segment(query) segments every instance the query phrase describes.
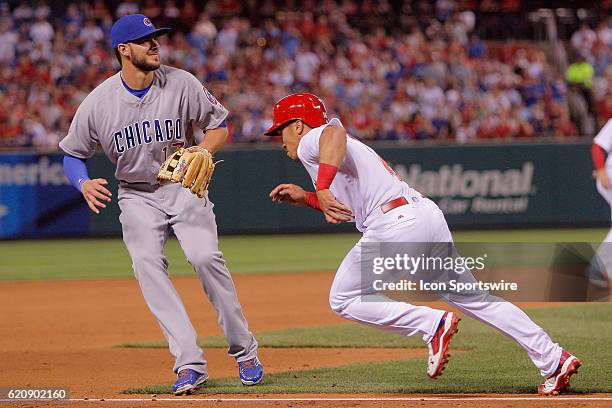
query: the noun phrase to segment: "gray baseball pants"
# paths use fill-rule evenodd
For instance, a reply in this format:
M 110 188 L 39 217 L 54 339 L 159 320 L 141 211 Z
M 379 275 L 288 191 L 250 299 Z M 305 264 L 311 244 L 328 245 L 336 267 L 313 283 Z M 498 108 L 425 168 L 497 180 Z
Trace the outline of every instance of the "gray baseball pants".
M 177 183 L 172 183 L 155 186 L 145 183 L 122 183 L 119 188 L 118 203 L 121 210 L 120 220 L 123 232 L 123 238 L 133 263 L 133 270 L 147 305 L 157 320 L 168 342 L 171 354 L 175 357 L 174 372 L 189 368 L 202 373 L 207 373 L 207 364 L 202 350 L 196 343 L 197 335 L 183 304 L 168 275 L 167 270 L 169 263 L 163 251 L 171 229 L 178 239 L 187 259 L 196 272 L 209 299 L 218 314 L 218 321 L 223 330 L 229 345 L 228 354 L 240 362 L 255 357 L 257 353 L 257 341 L 249 330 L 238 299 L 234 284 L 218 246 L 217 228 L 211 200 L 199 198 Z

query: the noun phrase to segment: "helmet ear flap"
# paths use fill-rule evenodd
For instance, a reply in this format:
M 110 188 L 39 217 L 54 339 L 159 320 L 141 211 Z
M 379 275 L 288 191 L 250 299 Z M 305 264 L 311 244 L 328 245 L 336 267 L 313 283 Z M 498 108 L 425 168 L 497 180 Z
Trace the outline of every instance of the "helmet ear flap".
M 276 130 L 276 135 L 278 136 L 282 135 L 282 130 L 299 120 L 302 120 L 300 119 L 294 119 L 286 122 L 279 126 Z

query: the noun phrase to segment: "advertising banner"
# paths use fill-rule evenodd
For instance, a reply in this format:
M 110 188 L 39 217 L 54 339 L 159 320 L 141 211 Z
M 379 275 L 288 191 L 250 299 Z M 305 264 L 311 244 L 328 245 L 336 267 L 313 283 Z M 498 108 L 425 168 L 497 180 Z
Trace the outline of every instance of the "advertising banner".
M 591 175 L 590 140 L 578 143 L 490 144 L 416 147 L 412 146 L 374 146 L 376 150 L 404 181 L 424 195 L 437 202 L 444 213 L 451 228 L 506 228 L 584 226 L 608 226 L 610 218 L 610 208 L 597 192 Z M 119 211 L 116 201 L 117 182 L 114 178 L 114 167 L 103 155 L 98 154 L 88 161 L 89 175 L 108 179 L 114 195 L 112 203 L 97 216 L 88 210 L 80 194 L 69 185 L 63 174 L 61 154 L 43 155 L 28 153 L 0 154 L 0 238 L 64 236 L 120 236 Z M 258 233 L 352 231 L 355 224 L 346 223 L 339 226 L 327 225 L 319 213 L 311 210 L 272 203 L 267 194 L 279 183 L 295 183 L 310 191 L 314 187 L 301 164 L 290 161 L 278 146 L 252 147 L 230 147 L 218 153 L 215 159 L 223 161 L 216 168 L 209 195 L 214 205 L 219 233 Z
M 82 235 L 88 233 L 88 210 L 81 196 L 68 182 L 63 173 L 62 156 L 58 155 L 40 155 L 25 153 L 18 154 L 0 154 L 0 238 L 30 237 L 42 237 L 72 235 Z

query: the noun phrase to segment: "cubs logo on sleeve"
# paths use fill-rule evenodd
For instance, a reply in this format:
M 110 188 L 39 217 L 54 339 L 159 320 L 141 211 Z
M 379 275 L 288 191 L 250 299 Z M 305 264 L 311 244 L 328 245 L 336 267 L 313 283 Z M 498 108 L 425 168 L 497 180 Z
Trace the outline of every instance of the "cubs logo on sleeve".
M 218 103 L 218 102 L 214 96 L 207 90 L 205 86 L 202 87 L 204 93 L 209 101 L 212 105 L 217 105 Z

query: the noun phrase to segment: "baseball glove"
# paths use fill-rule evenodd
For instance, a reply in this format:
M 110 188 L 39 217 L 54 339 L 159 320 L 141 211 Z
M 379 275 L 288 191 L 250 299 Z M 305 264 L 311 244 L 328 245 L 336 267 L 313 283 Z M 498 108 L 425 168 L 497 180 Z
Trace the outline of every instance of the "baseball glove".
M 170 156 L 167 159 L 162 165 L 156 178 L 160 181 L 169 181 L 178 183 L 182 183 L 182 186 L 189 189 L 194 194 L 201 198 L 206 194 L 216 165 L 210 152 L 206 149 L 196 146 L 188 148 L 180 148 Z

